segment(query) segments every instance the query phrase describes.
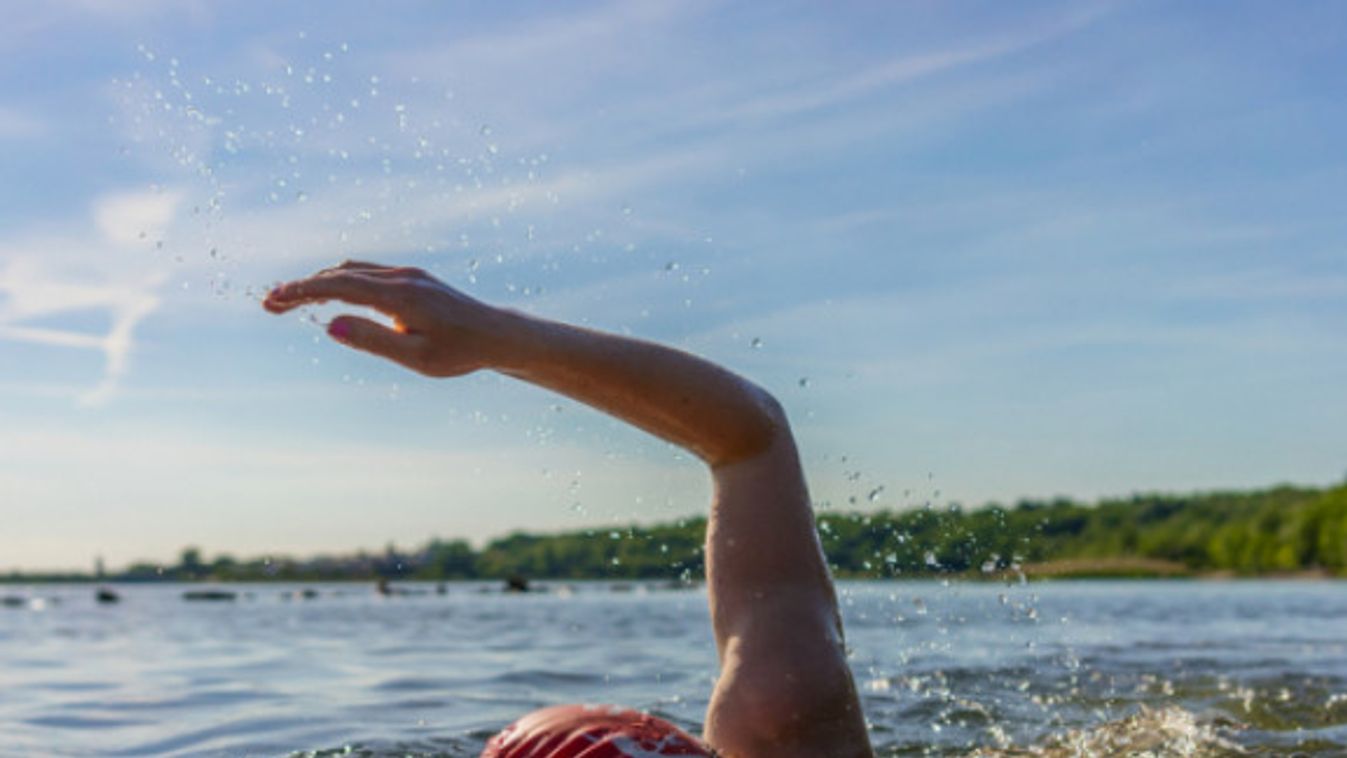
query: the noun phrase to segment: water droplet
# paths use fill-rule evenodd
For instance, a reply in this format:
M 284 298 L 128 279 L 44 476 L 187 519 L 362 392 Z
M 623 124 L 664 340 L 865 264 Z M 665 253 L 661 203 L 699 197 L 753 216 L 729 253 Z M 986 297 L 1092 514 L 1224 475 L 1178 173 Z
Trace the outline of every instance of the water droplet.
M 871 490 L 867 495 L 867 500 L 872 503 L 878 501 L 885 488 L 882 484 Z
M 800 388 L 808 388 L 810 385 L 810 378 L 806 377 L 799 378 L 797 383 Z
M 758 337 L 753 337 L 749 345 L 754 349 L 760 349 L 763 345 L 762 339 Z
M 492 130 L 490 126 L 485 124 L 480 127 L 479 131 L 480 135 L 484 137 L 488 137 L 492 135 Z

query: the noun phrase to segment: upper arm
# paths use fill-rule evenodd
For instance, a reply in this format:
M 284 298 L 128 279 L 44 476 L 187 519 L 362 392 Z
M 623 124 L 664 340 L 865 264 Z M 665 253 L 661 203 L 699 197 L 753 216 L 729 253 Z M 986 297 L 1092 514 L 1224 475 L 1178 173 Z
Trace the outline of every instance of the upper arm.
M 863 720 L 847 662 L 835 595 L 819 542 L 807 491 L 794 445 L 783 418 L 779 432 L 766 448 L 752 457 L 714 468 L 715 495 L 707 538 L 707 571 L 712 620 L 721 659 L 721 672 L 707 715 L 706 738 L 727 756 L 870 755 Z

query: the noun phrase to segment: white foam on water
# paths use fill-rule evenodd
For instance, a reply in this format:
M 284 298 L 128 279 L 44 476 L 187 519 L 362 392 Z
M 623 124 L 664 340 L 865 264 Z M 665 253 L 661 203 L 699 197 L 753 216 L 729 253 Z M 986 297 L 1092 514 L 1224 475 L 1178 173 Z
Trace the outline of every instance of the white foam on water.
M 1218 727 L 1202 722 L 1194 713 L 1176 706 L 1153 708 L 1142 706 L 1138 712 L 1125 718 L 1067 732 L 1050 738 L 1038 746 L 1026 749 L 980 750 L 971 754 L 969 758 L 1008 758 L 1012 756 L 1038 756 L 1042 758 L 1090 758 L 1108 756 L 1127 756 L 1137 758 L 1196 758 L 1247 755 L 1247 751 L 1224 736 L 1221 731 L 1230 727 Z

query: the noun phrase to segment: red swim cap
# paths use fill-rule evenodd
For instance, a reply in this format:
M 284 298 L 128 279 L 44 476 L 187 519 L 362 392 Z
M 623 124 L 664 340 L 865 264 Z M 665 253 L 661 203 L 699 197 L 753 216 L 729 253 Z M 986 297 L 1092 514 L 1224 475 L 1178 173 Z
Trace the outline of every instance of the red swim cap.
M 481 758 L 659 758 L 665 756 L 714 756 L 698 740 L 666 721 L 643 713 L 609 706 L 564 705 L 542 709 L 520 719 L 489 740 Z

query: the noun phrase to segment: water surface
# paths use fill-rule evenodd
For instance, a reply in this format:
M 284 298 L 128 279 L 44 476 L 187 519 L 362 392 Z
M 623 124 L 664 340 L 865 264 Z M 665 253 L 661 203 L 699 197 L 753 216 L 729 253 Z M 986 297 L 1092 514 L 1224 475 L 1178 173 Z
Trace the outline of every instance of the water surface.
M 0 594 L 26 598 L 22 607 L 0 607 L 0 755 L 286 755 L 290 753 L 475 756 L 491 733 L 529 709 L 562 702 L 615 702 L 649 710 L 697 732 L 714 679 L 715 661 L 703 590 L 592 583 L 553 587 L 545 594 L 503 595 L 493 585 L 451 584 L 446 593 L 383 598 L 364 585 L 316 585 L 317 597 L 303 600 L 292 586 L 240 585 L 234 602 L 188 603 L 180 597 L 188 587 L 171 585 L 120 587 L 123 603 L 99 607 L 89 586 L 0 587 Z M 1044 754 L 1273 755 L 1347 755 L 1347 587 L 1334 582 L 1104 582 L 1039 584 L 876 582 L 840 585 L 853 665 L 876 747 L 882 755 Z

